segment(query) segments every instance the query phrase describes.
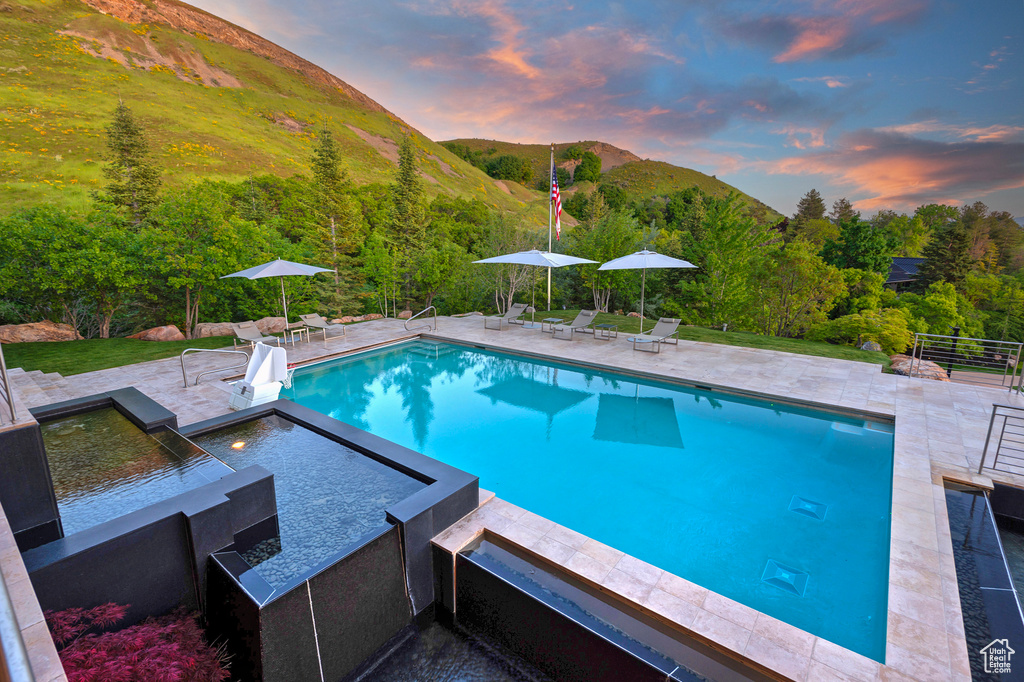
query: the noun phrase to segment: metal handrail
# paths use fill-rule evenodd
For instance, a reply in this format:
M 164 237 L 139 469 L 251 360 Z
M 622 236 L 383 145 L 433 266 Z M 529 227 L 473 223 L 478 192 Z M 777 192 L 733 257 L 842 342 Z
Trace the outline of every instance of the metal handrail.
M 183 351 L 180 356 L 184 387 L 188 389 L 188 383 L 184 360 L 185 355 L 190 352 L 205 352 L 227 354 L 241 354 L 246 358 L 245 362 L 239 364 L 216 369 L 209 370 L 202 372 L 197 376 L 193 385 L 198 385 L 201 378 L 207 374 L 239 368 L 245 366 L 249 360 L 249 355 L 243 351 L 237 350 L 209 349 L 188 348 Z
M 922 360 L 930 360 L 944 367 L 950 380 L 982 385 L 991 385 L 1019 391 L 1024 384 L 1024 368 L 1022 362 L 1024 347 L 1022 343 L 967 337 L 926 334 L 915 334 L 909 376 L 915 376 L 915 368 L 919 374 Z M 954 371 L 972 372 L 969 376 L 958 378 L 953 375 Z M 991 376 L 991 381 L 982 379 Z
M 997 419 L 1002 418 L 995 444 L 992 462 L 989 469 L 1015 474 L 1024 474 L 1024 407 L 997 404 L 993 404 L 993 408 L 987 435 L 978 471 L 979 475 L 985 467 L 993 434 L 997 425 Z M 1013 467 L 1000 469 L 998 464 L 1001 456 L 1004 462 L 1004 467 Z
M 417 329 L 429 329 L 433 331 L 437 331 L 437 311 L 435 307 L 431 305 L 405 321 L 405 327 L 406 331 L 413 331 Z M 409 325 L 412 321 L 432 310 L 433 312 L 433 327 L 429 324 L 423 325 L 410 329 Z
M 2 348 L 2 344 L 0 344 L 0 395 L 9 408 L 12 423 L 16 422 L 17 419 L 14 402 L 13 392 L 10 385 Z M 3 424 L 3 414 L 0 410 L 0 424 Z
M 35 682 L 35 678 L 9 593 L 3 580 L 0 575 L 0 680 L 12 682 Z

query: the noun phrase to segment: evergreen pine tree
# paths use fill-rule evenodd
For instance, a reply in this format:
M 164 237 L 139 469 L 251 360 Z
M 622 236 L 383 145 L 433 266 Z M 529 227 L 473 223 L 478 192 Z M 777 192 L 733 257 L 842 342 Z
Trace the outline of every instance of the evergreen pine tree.
M 963 224 L 958 220 L 937 230 L 922 251 L 922 255 L 926 260 L 919 266 L 917 276 L 914 282 L 914 291 L 925 292 L 932 283 L 940 281 L 950 282 L 958 291 L 963 291 L 966 278 L 974 263 L 970 254 L 971 243 Z
M 811 189 L 802 197 L 797 206 L 797 210 L 789 224 L 788 231 L 796 233 L 806 227 L 807 223 L 813 220 L 820 220 L 824 218 L 826 211 L 826 206 L 819 192 L 815 189 Z
M 93 192 L 94 200 L 113 205 L 128 212 L 133 224 L 138 225 L 158 201 L 158 194 L 160 186 L 159 171 L 150 161 L 148 148 L 143 129 L 123 101 L 119 101 L 113 119 L 107 128 L 107 153 L 105 157 L 107 162 L 101 171 L 108 182 L 103 192 Z
M 332 134 L 325 124 L 319 134 L 313 148 L 311 160 L 313 179 L 312 185 L 317 223 L 310 237 L 318 260 L 333 269 L 333 286 L 317 286 L 320 300 L 330 309 L 342 311 L 358 302 L 353 285 L 358 273 L 351 262 L 351 256 L 357 249 L 360 238 L 362 217 L 355 202 L 348 193 L 350 182 L 344 169 L 339 166 L 340 153 Z M 348 286 L 342 290 L 343 274 Z
M 832 222 L 837 226 L 846 223 L 860 217 L 860 213 L 854 210 L 851 203 L 844 197 L 834 201 L 832 210 L 829 215 Z
M 392 224 L 399 252 L 404 262 L 409 263 L 413 261 L 416 253 L 423 245 L 425 238 L 425 226 L 426 218 L 423 198 L 424 194 L 417 170 L 413 144 L 410 137 L 405 137 L 399 149 L 399 166 L 396 182 L 391 189 L 393 207 Z

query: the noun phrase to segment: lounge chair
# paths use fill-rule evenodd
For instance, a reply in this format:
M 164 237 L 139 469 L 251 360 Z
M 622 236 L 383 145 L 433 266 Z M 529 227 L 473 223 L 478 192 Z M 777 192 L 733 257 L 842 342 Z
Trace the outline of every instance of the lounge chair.
M 553 338 L 564 338 L 571 341 L 575 332 L 590 333 L 594 333 L 594 330 L 590 327 L 596 321 L 597 310 L 581 310 L 573 321 L 567 325 L 556 325 L 553 329 Z M 569 336 L 563 336 L 567 331 Z
M 325 345 L 326 346 L 328 332 L 340 332 L 340 336 L 346 336 L 346 326 L 342 324 L 332 324 L 316 313 L 298 315 L 304 325 L 314 331 L 322 331 Z
M 513 324 L 518 324 L 517 320 L 525 313 L 528 307 L 526 303 L 513 303 L 503 316 L 490 316 L 484 318 L 485 329 L 495 329 L 502 330 L 503 326 L 507 326 Z M 492 322 L 497 322 L 497 327 L 490 326 Z
M 670 318 L 660 318 L 655 327 L 651 330 L 642 334 L 638 334 L 628 339 L 633 345 L 634 350 L 643 349 L 645 344 L 650 344 L 651 350 L 650 352 L 659 353 L 661 343 L 678 344 L 678 338 L 674 337 L 680 323 L 680 319 Z M 640 344 L 639 349 L 637 344 Z
M 274 336 L 265 336 L 252 320 L 239 323 L 231 323 L 231 325 L 236 337 L 233 341 L 234 348 L 240 340 L 243 346 L 248 346 L 252 347 L 258 342 L 280 344 L 282 339 Z

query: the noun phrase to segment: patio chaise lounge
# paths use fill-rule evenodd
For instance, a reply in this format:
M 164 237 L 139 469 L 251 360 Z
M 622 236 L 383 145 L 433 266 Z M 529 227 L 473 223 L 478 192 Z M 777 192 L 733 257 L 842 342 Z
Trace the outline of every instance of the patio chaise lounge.
M 503 316 L 490 316 L 484 318 L 485 329 L 495 329 L 502 330 L 504 326 L 508 326 L 512 324 L 518 324 L 517 320 L 525 313 L 528 307 L 526 303 L 513 303 Z M 493 327 L 490 323 L 497 323 L 498 327 Z
M 659 353 L 661 343 L 678 344 L 678 338 L 674 337 L 680 323 L 680 319 L 670 318 L 660 318 L 655 327 L 651 330 L 642 334 L 638 334 L 628 339 L 633 345 L 634 350 L 644 349 L 645 344 L 650 344 L 651 352 Z
M 575 332 L 593 333 L 594 331 L 591 326 L 596 320 L 597 310 L 581 310 L 573 321 L 567 325 L 557 325 L 552 329 L 553 333 L 553 338 L 565 338 L 571 341 Z M 568 337 L 558 335 L 564 334 L 568 331 Z
M 280 344 L 282 339 L 274 336 L 266 336 L 260 331 L 255 322 L 250 320 L 238 323 L 230 323 L 236 337 L 233 341 L 234 348 L 240 340 L 243 346 L 248 346 L 253 347 L 258 342 Z
M 331 324 L 317 313 L 298 315 L 304 325 L 314 331 L 319 331 L 323 333 L 325 347 L 326 345 L 328 332 L 340 332 L 340 336 L 346 336 L 346 326 L 342 324 Z

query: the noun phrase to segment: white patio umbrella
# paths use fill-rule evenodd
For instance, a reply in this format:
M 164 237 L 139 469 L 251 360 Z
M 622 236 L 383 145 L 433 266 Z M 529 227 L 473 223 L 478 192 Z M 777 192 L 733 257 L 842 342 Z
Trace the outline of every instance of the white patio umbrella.
M 285 294 L 283 279 L 286 276 L 307 276 L 322 272 L 334 272 L 331 269 L 277 259 L 276 260 L 224 276 L 220 278 L 242 277 L 250 279 L 254 279 L 277 276 L 281 278 L 281 287 L 282 299 L 286 328 L 288 324 L 287 302 Z
M 548 252 L 543 252 L 535 249 L 527 251 L 513 253 L 480 260 L 473 262 L 479 264 L 517 264 L 551 268 L 556 268 L 570 265 L 592 263 L 597 263 L 595 261 L 563 254 Z M 533 300 L 530 306 L 535 308 L 535 285 L 533 289 Z M 536 271 L 534 270 L 534 282 Z
M 628 269 L 642 269 L 642 292 L 640 316 L 641 326 L 639 333 L 643 333 L 645 290 L 646 269 L 657 268 L 697 268 L 693 264 L 687 261 L 663 255 L 644 249 L 644 250 L 603 263 L 598 269 L 603 270 Z

